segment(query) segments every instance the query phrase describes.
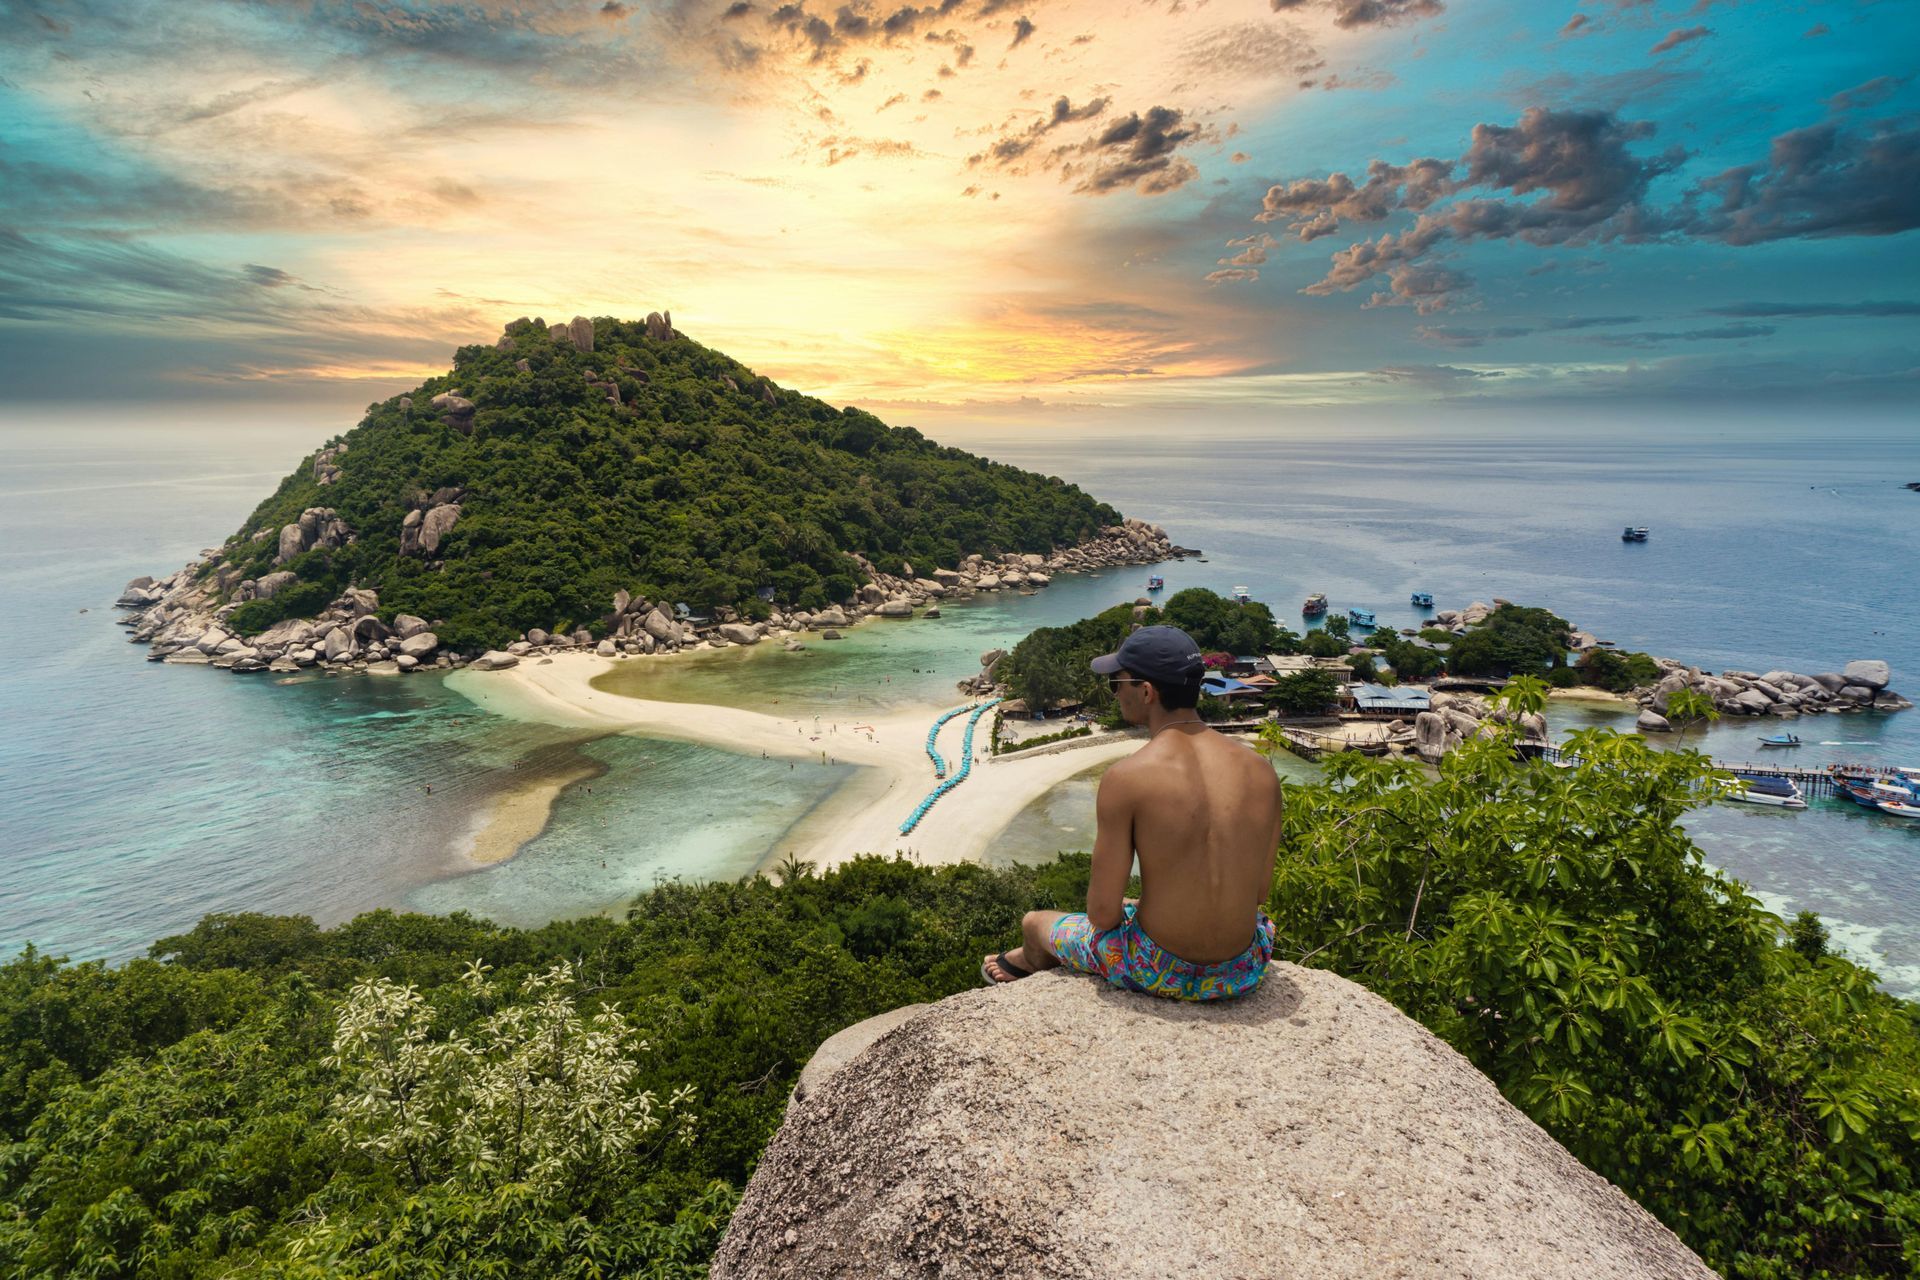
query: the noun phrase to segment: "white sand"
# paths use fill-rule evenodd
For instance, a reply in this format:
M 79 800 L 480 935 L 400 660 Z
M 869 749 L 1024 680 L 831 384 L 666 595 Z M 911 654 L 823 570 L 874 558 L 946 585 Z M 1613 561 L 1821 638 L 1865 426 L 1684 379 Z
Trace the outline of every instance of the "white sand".
M 462 692 L 487 705 L 495 691 L 517 711 L 548 722 L 691 741 L 739 753 L 818 761 L 823 752 L 835 762 L 860 766 L 860 771 L 788 834 L 770 855 L 770 863 L 792 855 L 825 868 L 863 853 L 910 852 L 922 862 L 942 864 L 977 859 L 1022 810 L 1054 786 L 1082 772 L 1138 750 L 1142 740 L 1127 735 L 1056 753 L 988 758 L 976 763 L 967 781 L 946 794 L 907 837 L 898 828 L 937 783 L 923 745 L 930 724 L 954 703 L 873 715 L 850 715 L 837 723 L 829 716 L 782 717 L 731 707 L 638 699 L 593 688 L 590 681 L 615 665 L 613 659 L 563 651 L 547 664 L 523 661 L 507 671 L 475 673 L 462 679 Z M 949 721 L 940 734 L 939 749 L 951 768 L 957 768 L 966 715 Z M 984 749 L 986 717 L 975 744 Z M 872 734 L 852 728 L 856 724 L 871 726 Z

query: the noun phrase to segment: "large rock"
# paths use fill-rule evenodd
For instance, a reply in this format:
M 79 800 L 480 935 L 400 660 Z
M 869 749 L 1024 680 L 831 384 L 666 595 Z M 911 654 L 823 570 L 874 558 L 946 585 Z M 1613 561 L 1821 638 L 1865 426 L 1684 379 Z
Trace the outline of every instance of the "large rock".
M 456 502 L 433 507 L 424 514 L 417 533 L 417 546 L 422 553 L 431 554 L 435 552 L 446 533 L 452 529 L 460 516 L 461 508 Z
M 1430 763 L 1436 763 L 1446 754 L 1448 723 L 1440 712 L 1424 711 L 1417 714 L 1414 721 L 1415 749 L 1420 758 Z
M 1847 663 L 1841 674 L 1846 684 L 1868 688 L 1877 692 L 1886 687 L 1890 680 L 1890 668 L 1886 662 L 1878 660 L 1858 660 Z
M 754 624 L 734 622 L 720 625 L 717 630 L 722 638 L 733 644 L 742 645 L 757 644 L 762 637 L 760 629 Z
M 477 671 L 504 670 L 517 666 L 520 660 L 517 655 L 499 650 L 490 650 L 468 665 L 468 669 Z
M 399 638 L 404 639 L 426 632 L 430 626 L 424 618 L 403 613 L 395 615 L 391 625 L 391 633 Z
M 1470 1276 L 1480 1280 L 1710 1280 L 1713 1274 L 1652 1216 L 1574 1159 L 1453 1050 L 1380 998 L 1331 973 L 1276 963 L 1257 992 L 1225 1006 L 1180 1005 L 1055 971 L 1003 987 L 954 995 L 908 1019 L 794 1102 L 760 1163 L 714 1259 L 713 1280 L 878 1280 L 882 1277 L 1046 1276 L 1063 1280 L 1177 1280 L 1293 1276 L 1326 1280 Z
M 913 617 L 913 606 L 905 601 L 891 601 L 880 605 L 874 611 L 877 616 L 885 618 L 895 618 L 904 619 Z
M 1672 726 L 1666 718 L 1650 709 L 1643 709 L 1639 714 L 1636 724 L 1636 728 L 1640 733 L 1657 732 L 1672 732 Z
M 1748 689 L 1740 691 L 1721 703 L 1722 709 L 1738 714 L 1757 715 L 1767 714 L 1772 705 L 1772 701 L 1757 690 Z
M 845 627 L 849 625 L 849 620 L 843 609 L 837 606 L 832 606 L 812 615 L 811 624 L 816 627 L 823 628 L 834 628 Z
M 642 624 L 645 632 L 657 641 L 672 641 L 678 639 L 678 624 L 661 609 L 656 608 L 648 613 Z
M 408 635 L 399 641 L 398 652 L 404 656 L 420 659 L 430 656 L 439 647 L 436 634 L 427 630 Z
M 346 628 L 338 627 L 328 633 L 324 641 L 322 652 L 326 662 L 337 662 L 351 654 L 353 647 L 352 637 Z

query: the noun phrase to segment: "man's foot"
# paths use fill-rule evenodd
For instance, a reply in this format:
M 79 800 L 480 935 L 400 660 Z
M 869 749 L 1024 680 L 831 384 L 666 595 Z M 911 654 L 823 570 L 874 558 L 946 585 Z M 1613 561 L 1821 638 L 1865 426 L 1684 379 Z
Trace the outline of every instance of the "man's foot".
M 1033 971 L 1009 958 L 1016 952 L 1023 952 L 1023 948 L 1015 948 L 984 959 L 981 968 L 982 979 L 989 985 L 1002 985 L 1031 975 Z

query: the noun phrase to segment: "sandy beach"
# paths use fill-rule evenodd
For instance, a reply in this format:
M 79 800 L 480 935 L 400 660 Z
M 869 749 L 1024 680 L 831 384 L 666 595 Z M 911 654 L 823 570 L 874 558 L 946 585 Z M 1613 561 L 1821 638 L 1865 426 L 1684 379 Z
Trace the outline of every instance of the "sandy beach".
M 1060 782 L 1137 750 L 1142 740 L 1126 734 L 1065 751 L 979 759 L 967 781 L 940 799 L 908 837 L 898 827 L 937 782 L 925 750 L 926 732 L 938 715 L 962 700 L 858 717 L 779 716 L 724 706 L 638 699 L 597 689 L 591 682 L 618 661 L 583 653 L 560 653 L 549 663 L 524 663 L 504 671 L 462 674 L 461 692 L 491 710 L 563 725 L 692 741 L 738 753 L 856 765 L 859 771 L 786 834 L 767 858 L 770 863 L 792 856 L 827 867 L 864 853 L 907 853 L 924 862 L 944 864 L 976 859 L 1024 808 Z M 550 778 L 536 784 L 545 797 L 505 798 L 481 838 L 491 852 L 515 837 L 514 849 L 539 833 L 524 826 L 536 808 L 543 819 L 559 789 Z M 957 763 L 965 716 L 947 722 L 938 747 L 951 766 Z M 976 750 L 984 746 L 984 730 L 976 734 Z

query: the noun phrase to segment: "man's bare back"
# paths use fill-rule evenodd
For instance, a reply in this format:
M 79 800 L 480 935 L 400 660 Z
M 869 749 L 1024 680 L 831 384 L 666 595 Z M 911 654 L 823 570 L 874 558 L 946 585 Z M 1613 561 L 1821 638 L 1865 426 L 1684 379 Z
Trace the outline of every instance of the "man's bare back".
M 1256 914 L 1269 896 L 1280 832 L 1281 786 L 1271 764 L 1245 745 L 1198 723 L 1172 723 L 1161 729 L 1144 749 L 1111 767 L 1100 784 L 1094 877 L 1117 878 L 1122 890 L 1136 854 L 1142 882 L 1136 920 L 1145 933 L 1166 950 L 1196 965 L 1222 962 L 1244 951 L 1253 933 Z M 1104 860 L 1126 867 L 1116 876 Z M 1090 884 L 1089 908 L 1096 906 Z
M 1270 890 L 1281 825 L 1281 788 L 1272 766 L 1255 752 L 1205 726 L 1195 709 L 1204 667 L 1193 639 L 1174 627 L 1148 627 L 1130 634 L 1117 653 L 1094 659 L 1093 670 L 1107 677 L 1123 718 L 1150 729 L 1145 747 L 1109 769 L 1097 794 L 1097 828 L 1084 913 L 1030 912 L 1022 919 L 1022 945 L 983 960 L 982 977 L 999 984 L 1063 963 L 1134 990 L 1193 1000 L 1229 998 L 1256 986 L 1273 948 L 1273 927 L 1261 910 Z M 1125 893 L 1137 855 L 1142 893 L 1130 913 Z

